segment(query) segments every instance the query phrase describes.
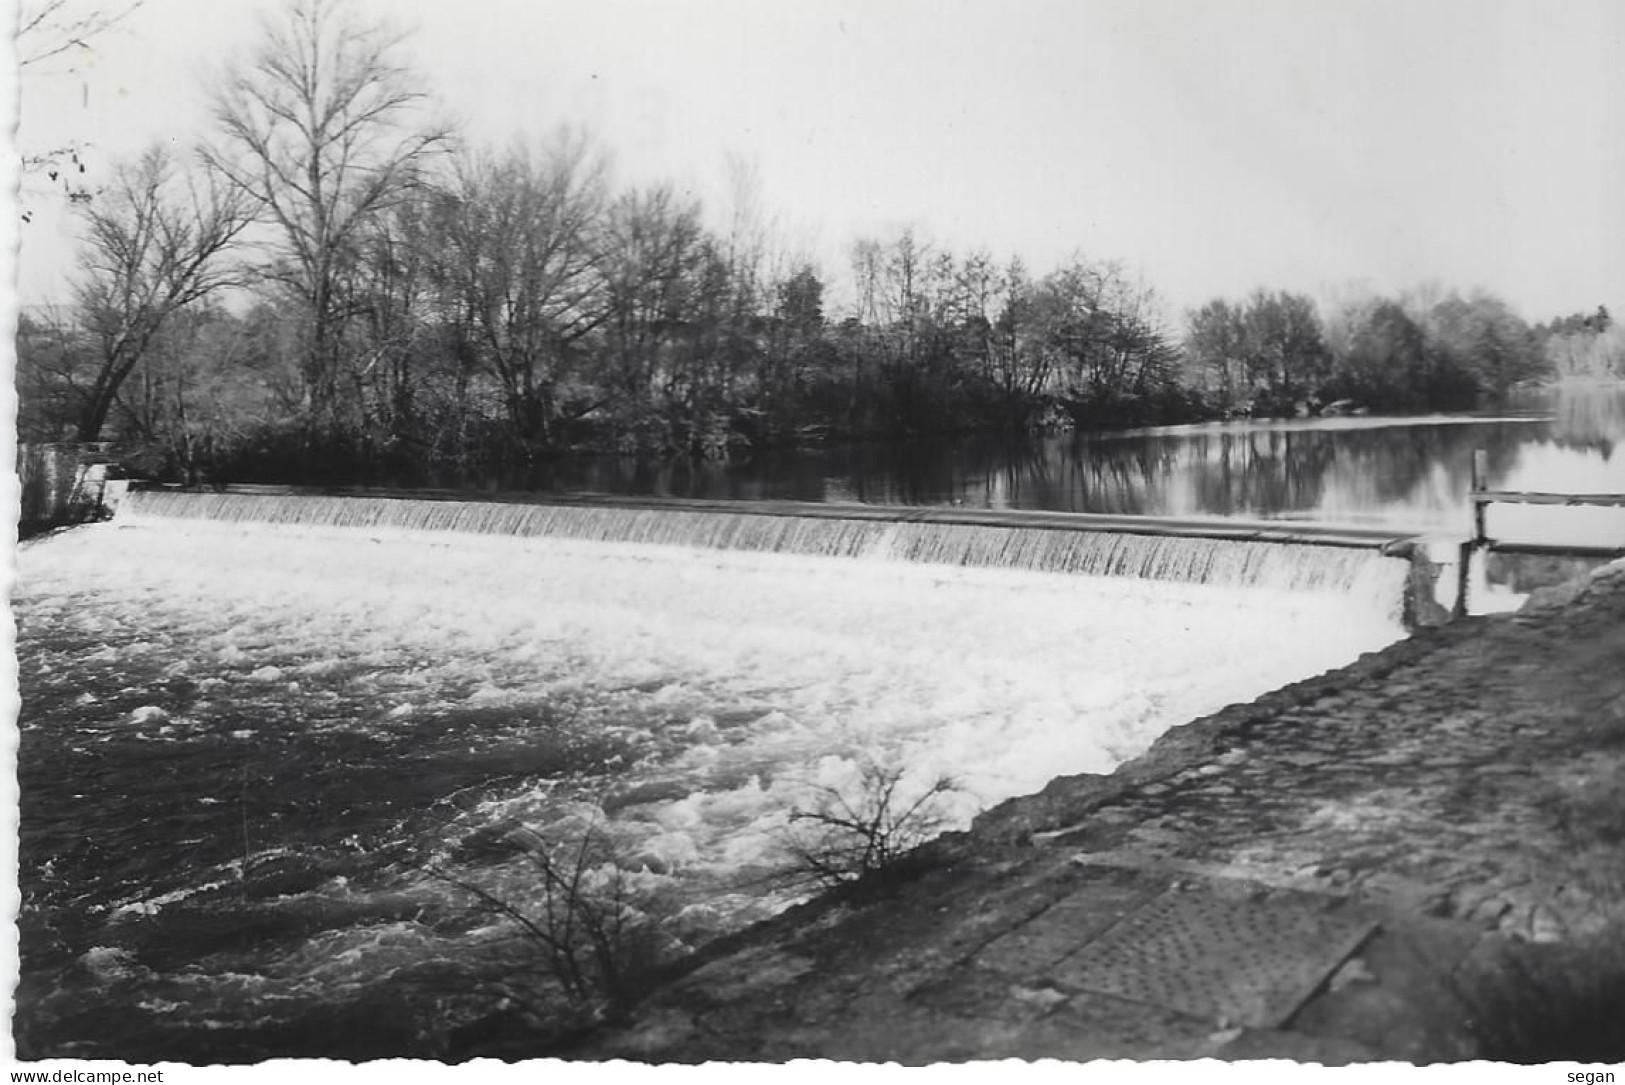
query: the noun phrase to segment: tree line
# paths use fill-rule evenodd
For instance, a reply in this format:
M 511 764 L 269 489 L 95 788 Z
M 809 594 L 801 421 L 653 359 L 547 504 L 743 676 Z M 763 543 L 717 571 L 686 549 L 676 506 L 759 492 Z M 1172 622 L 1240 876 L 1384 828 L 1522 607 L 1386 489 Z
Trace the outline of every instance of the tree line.
M 712 226 L 698 201 L 669 184 L 616 185 L 604 152 L 587 133 L 564 127 L 538 142 L 472 148 L 441 121 L 418 76 L 401 62 L 403 36 L 341 0 L 292 0 L 211 94 L 212 127 L 191 156 L 157 145 L 119 167 L 94 198 L 75 201 L 86 229 L 69 302 L 23 318 L 18 335 L 22 440 L 114 440 L 144 469 L 176 477 L 355 477 L 412 464 L 483 470 L 578 450 L 722 457 L 755 448 L 837 438 L 1164 423 L 1230 416 L 1469 407 L 1551 374 L 1625 375 L 1618 334 L 1604 311 L 1531 329 L 1500 298 L 1433 291 L 1324 306 L 1285 291 L 1210 301 L 1174 327 L 1152 288 L 1118 264 L 1077 256 L 1041 274 L 984 252 L 954 253 L 910 229 L 854 243 L 844 280 L 851 299 L 836 309 L 825 270 L 776 242 L 742 174 L 727 225 Z

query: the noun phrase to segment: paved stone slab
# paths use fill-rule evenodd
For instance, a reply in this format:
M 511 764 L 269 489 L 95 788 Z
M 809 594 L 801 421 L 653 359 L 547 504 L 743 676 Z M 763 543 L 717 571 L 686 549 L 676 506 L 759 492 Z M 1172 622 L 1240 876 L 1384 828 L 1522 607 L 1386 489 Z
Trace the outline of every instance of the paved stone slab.
M 974 958 L 978 966 L 1003 973 L 1040 979 L 1050 974 L 1055 965 L 1167 888 L 1167 879 L 1151 872 L 1104 868 L 1090 871 L 1086 884 L 1026 922 L 987 944 Z
M 1177 889 L 1168 890 L 1051 970 L 1061 983 L 1139 1001 L 1222 1022 L 1269 1029 L 1283 1023 L 1375 928 L 1373 920 L 1300 901 L 1227 899 L 1215 893 Z

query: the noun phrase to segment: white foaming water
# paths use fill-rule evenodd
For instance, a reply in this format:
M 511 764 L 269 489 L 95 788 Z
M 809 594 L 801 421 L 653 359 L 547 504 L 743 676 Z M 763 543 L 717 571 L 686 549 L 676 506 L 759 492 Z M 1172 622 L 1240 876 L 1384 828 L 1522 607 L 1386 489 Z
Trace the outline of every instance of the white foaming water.
M 289 684 L 352 664 L 378 712 L 357 727 L 428 710 L 572 703 L 605 735 L 624 734 L 638 759 L 618 770 L 618 787 L 658 780 L 660 798 L 619 811 L 663 867 L 719 874 L 768 859 L 789 809 L 825 788 L 851 784 L 865 758 L 961 781 L 951 821 L 961 825 L 987 804 L 1038 789 L 1058 774 L 1107 771 L 1143 751 L 1166 727 L 1342 663 L 1403 635 L 1390 609 L 1343 591 L 1282 591 L 969 567 L 526 537 L 152 519 L 129 526 L 99 525 L 22 551 L 20 584 L 27 595 L 92 606 L 112 628 L 163 629 L 169 641 L 193 646 L 192 678 Z M 491 816 L 536 815 L 549 789 L 503 795 Z M 1405 566 L 1393 560 L 1390 587 L 1396 599 Z
M 249 726 L 229 733 L 247 747 L 287 730 L 384 734 L 424 717 L 457 720 L 449 745 L 472 755 L 523 747 L 530 732 L 557 732 L 619 752 L 564 776 L 492 761 L 490 783 L 451 803 L 434 861 L 510 900 L 533 899 L 536 871 L 521 861 L 471 859 L 458 848 L 482 828 L 526 824 L 544 833 L 582 812 L 607 814 L 636 878 L 679 899 L 679 938 L 700 940 L 771 912 L 794 898 L 762 889 L 761 875 L 782 862 L 790 813 L 857 786 L 866 762 L 906 768 L 912 788 L 945 773 L 961 783 L 940 812 L 958 828 L 991 803 L 1037 790 L 1059 774 L 1110 771 L 1173 725 L 1346 662 L 1403 636 L 1395 614 L 1406 564 L 1343 551 L 1291 589 L 1228 586 L 1251 575 L 1265 584 L 1293 562 L 1287 546 L 1267 555 L 1246 544 L 1211 544 L 1107 553 L 1105 568 L 1154 557 L 1162 574 L 1209 578 L 1219 583 L 1188 583 L 996 567 L 1002 561 L 1054 569 L 1087 566 L 1082 545 L 1042 531 L 1038 543 L 1003 528 L 942 526 L 736 517 L 725 549 L 545 536 L 147 517 L 78 529 L 19 551 L 18 609 L 28 623 L 69 623 L 111 645 L 98 667 L 139 659 L 157 673 L 185 675 L 211 707 L 167 707 L 146 691 L 109 721 L 157 742 L 192 742 L 198 716 L 239 705 Z M 185 1007 L 201 1026 L 375 980 L 412 961 L 488 954 L 492 928 L 452 935 L 404 921 L 329 929 L 242 973 L 184 970 L 139 984 L 152 997 Z M 337 905 L 401 895 L 444 900 L 445 886 L 418 878 L 367 890 L 337 876 L 300 899 Z M 235 862 L 188 874 L 188 885 L 116 903 L 114 919 L 145 916 L 237 877 Z M 199 805 L 238 802 L 236 778 L 194 781 Z M 659 513 L 639 512 L 632 522 L 657 533 Z

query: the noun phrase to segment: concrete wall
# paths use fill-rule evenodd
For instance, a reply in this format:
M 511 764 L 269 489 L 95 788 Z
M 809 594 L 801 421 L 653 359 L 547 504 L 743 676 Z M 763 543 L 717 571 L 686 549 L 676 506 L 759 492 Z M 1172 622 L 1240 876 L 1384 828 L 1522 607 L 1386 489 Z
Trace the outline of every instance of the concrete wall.
M 20 481 L 19 535 L 24 536 L 64 525 L 106 518 L 111 512 L 109 501 L 122 492 L 123 483 L 108 478 L 118 470 L 108 459 L 106 444 L 25 444 L 19 446 L 17 469 Z

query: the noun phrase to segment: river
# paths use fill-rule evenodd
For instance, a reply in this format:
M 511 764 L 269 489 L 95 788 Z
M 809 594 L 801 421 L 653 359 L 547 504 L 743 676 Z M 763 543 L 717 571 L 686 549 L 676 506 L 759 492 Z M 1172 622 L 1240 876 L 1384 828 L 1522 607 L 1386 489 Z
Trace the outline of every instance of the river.
M 530 472 L 478 479 L 445 477 L 422 481 L 479 489 L 563 491 L 728 499 L 933 505 L 1146 515 L 1239 517 L 1372 524 L 1446 535 L 1466 535 L 1472 524 L 1468 495 L 1473 451 L 1487 453 L 1490 488 L 1524 491 L 1625 492 L 1625 457 L 1614 454 L 1625 437 L 1625 386 L 1576 384 L 1525 393 L 1504 410 L 1476 414 L 1229 422 L 1094 434 L 1064 434 L 1017 438 L 974 435 L 776 451 L 725 462 L 600 457 L 554 463 Z M 1509 541 L 1625 545 L 1625 517 L 1611 511 L 1498 508 L 1491 509 L 1491 534 Z
M 861 799 L 870 766 L 906 769 L 904 796 L 950 777 L 937 825 L 960 828 L 980 809 L 1066 773 L 1109 771 L 1175 724 L 1345 662 L 1404 636 L 1393 611 L 1398 586 L 1363 592 L 1057 574 L 1021 569 L 546 537 L 158 519 L 91 525 L 26 544 L 18 554 L 21 967 L 16 1034 L 22 1056 L 249 1061 L 276 1055 L 446 1055 L 515 999 L 560 999 L 545 962 L 479 891 L 522 908 L 538 908 L 534 840 L 570 841 L 575 824 L 601 824 L 617 855 L 591 864 L 593 878 L 620 878 L 672 942 L 693 946 L 796 899 L 777 879 L 795 858 L 796 814 Z M 554 469 L 558 488 L 660 494 L 1328 520 L 1463 534 L 1471 452 L 1488 452 L 1493 484 L 1522 489 L 1625 490 L 1625 467 L 1615 455 L 1625 396 L 1557 396 L 1492 417 L 1246 423 L 1007 443 L 973 440 L 806 451 L 742 463 L 642 468 L 606 460 Z M 1608 524 L 1550 510 L 1513 527 L 1621 539 Z

